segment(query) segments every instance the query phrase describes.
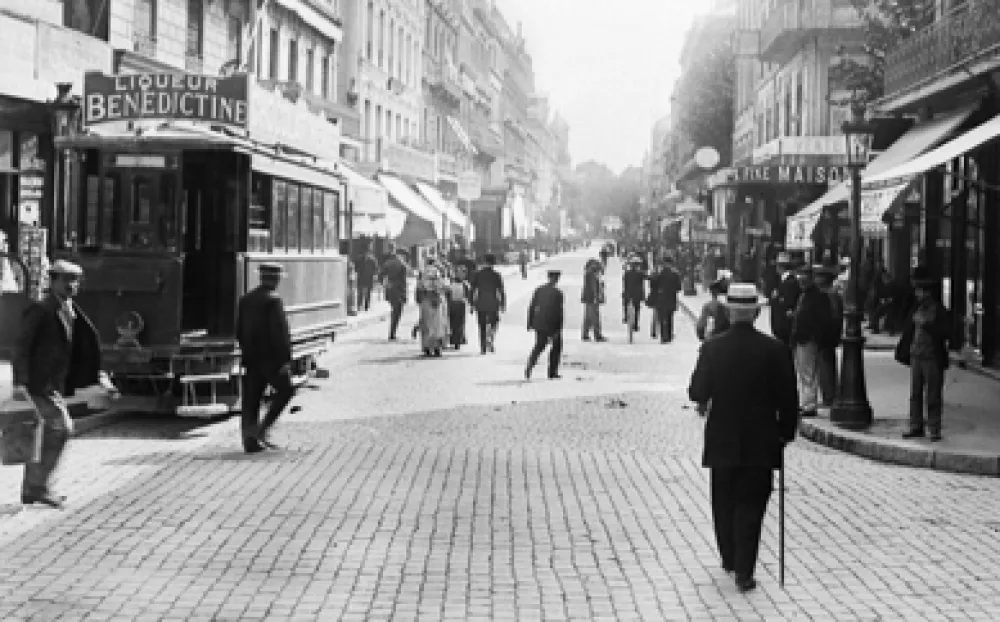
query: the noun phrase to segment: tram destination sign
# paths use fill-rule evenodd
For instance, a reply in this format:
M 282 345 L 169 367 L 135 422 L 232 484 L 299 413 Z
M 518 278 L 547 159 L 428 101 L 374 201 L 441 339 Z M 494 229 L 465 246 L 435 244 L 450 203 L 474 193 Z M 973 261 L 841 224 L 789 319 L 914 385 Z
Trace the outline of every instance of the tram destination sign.
M 729 169 L 726 184 L 835 184 L 850 179 L 850 170 L 848 166 L 826 165 L 773 165 L 771 166 L 753 166 L 737 167 Z
M 84 82 L 84 124 L 93 124 L 117 121 L 130 121 L 150 119 L 178 119 L 200 121 L 246 128 L 248 120 L 248 76 L 244 74 L 227 77 L 217 77 L 180 73 L 149 73 L 110 75 L 97 72 L 86 72 Z

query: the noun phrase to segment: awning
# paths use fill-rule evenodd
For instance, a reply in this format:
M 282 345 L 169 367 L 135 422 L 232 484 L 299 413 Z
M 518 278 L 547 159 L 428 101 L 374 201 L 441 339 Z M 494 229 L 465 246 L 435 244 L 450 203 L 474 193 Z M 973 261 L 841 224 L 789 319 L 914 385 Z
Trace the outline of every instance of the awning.
M 394 176 L 386 174 L 379 174 L 378 180 L 388 191 L 391 204 L 410 213 L 410 215 L 427 222 L 431 225 L 435 234 L 433 238 L 441 239 L 442 223 L 441 214 L 416 192 L 402 180 Z
M 924 157 L 920 155 L 933 147 L 955 131 L 979 107 L 976 103 L 914 126 L 872 162 L 862 173 L 861 230 L 872 233 L 882 233 L 885 228 L 881 218 L 891 208 L 909 195 L 913 179 L 895 179 L 891 184 L 880 180 L 885 173 L 906 162 L 913 162 Z M 850 200 L 850 183 L 843 182 L 831 188 L 821 197 L 793 216 L 789 217 L 786 229 L 786 250 L 805 250 L 813 247 L 812 235 L 825 207 Z
M 411 213 L 407 213 L 401 233 L 394 240 L 397 245 L 402 247 L 421 246 L 435 243 L 438 239 L 435 229 L 431 223 Z
M 408 214 L 405 210 L 398 209 L 391 204 L 387 206 L 386 215 L 387 234 L 389 238 L 394 240 L 400 236 L 405 226 Z
M 999 115 L 919 157 L 883 172 L 871 179 L 871 183 L 896 182 L 905 181 L 946 163 L 977 148 L 1000 135 L 1000 115 Z
M 471 138 L 459 120 L 451 116 L 446 117 L 448 125 L 465 148 L 466 149 L 474 154 L 477 153 L 476 147 L 473 143 Z
M 417 181 L 416 185 L 421 195 L 433 206 L 444 215 L 452 226 L 460 230 L 464 228 L 466 222 L 465 215 L 457 207 L 453 202 L 446 201 L 438 190 L 432 186 Z
M 388 196 L 385 188 L 373 180 L 367 178 L 346 166 L 342 165 L 340 170 L 347 180 L 347 200 L 353 203 L 353 210 L 355 215 L 361 214 L 370 215 L 385 215 L 388 202 Z

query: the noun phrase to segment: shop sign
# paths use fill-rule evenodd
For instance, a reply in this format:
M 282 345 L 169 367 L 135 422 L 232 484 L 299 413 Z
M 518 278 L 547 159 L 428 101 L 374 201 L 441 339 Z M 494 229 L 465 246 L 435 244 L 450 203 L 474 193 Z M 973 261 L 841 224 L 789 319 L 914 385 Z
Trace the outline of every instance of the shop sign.
M 96 72 L 87 72 L 84 79 L 84 124 L 93 124 L 115 121 L 129 121 L 151 119 L 179 119 L 203 121 L 246 128 L 248 121 L 248 77 L 244 74 L 227 77 L 217 77 L 179 73 L 148 73 L 121 75 L 108 75 Z
M 850 178 L 850 171 L 848 166 L 824 165 L 783 165 L 781 166 L 754 166 L 738 167 L 733 170 L 728 181 L 732 183 L 773 184 L 837 184 Z

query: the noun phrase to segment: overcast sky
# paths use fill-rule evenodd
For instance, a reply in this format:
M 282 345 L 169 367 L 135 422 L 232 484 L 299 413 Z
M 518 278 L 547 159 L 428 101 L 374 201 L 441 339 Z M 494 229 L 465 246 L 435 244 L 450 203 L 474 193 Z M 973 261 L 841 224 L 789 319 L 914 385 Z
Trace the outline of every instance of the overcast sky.
M 550 94 L 554 106 L 570 124 L 570 148 L 574 166 L 588 159 L 603 161 L 617 174 L 628 165 L 639 165 L 649 142 L 649 133 L 653 122 L 669 111 L 670 91 L 679 72 L 678 59 L 685 32 L 695 15 L 706 12 L 711 0 L 496 0 L 497 5 L 515 32 L 520 19 L 535 69 L 537 90 Z

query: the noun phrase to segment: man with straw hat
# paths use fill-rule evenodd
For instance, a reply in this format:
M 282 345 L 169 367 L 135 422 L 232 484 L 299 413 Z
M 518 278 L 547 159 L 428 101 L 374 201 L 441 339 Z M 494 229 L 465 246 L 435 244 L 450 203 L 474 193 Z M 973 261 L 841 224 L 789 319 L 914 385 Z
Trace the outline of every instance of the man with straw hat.
M 295 394 L 291 376 L 292 349 L 290 333 L 282 301 L 276 290 L 284 271 L 280 264 L 263 263 L 258 266 L 260 285 L 240 298 L 238 305 L 236 334 L 240 347 L 244 366 L 241 429 L 244 449 L 248 453 L 256 453 L 275 446 L 267 440 L 267 434 Z M 263 422 L 259 422 L 260 403 L 268 385 L 275 390 Z
M 101 357 L 99 336 L 93 324 L 73 300 L 79 290 L 84 271 L 79 265 L 63 260 L 56 260 L 49 269 L 49 293 L 42 301 L 34 303 L 25 310 L 12 367 L 15 400 L 31 400 L 43 426 L 40 460 L 25 465 L 21 501 L 26 505 L 36 504 L 62 509 L 65 496 L 54 494 L 51 487 L 52 478 L 74 427 L 64 398 L 72 396 L 77 389 L 99 384 L 111 389 L 110 382 L 100 370 Z
M 742 593 L 756 587 L 754 574 L 763 520 L 772 488 L 772 470 L 783 468 L 783 446 L 794 439 L 798 418 L 798 401 L 795 376 L 787 349 L 778 341 L 757 331 L 754 324 L 761 308 L 755 285 L 746 283 L 735 283 L 729 286 L 726 302 L 731 328 L 703 344 L 687 391 L 692 402 L 708 405 L 703 458 L 703 466 L 710 469 L 711 504 L 716 538 L 723 568 L 735 574 L 736 585 Z

